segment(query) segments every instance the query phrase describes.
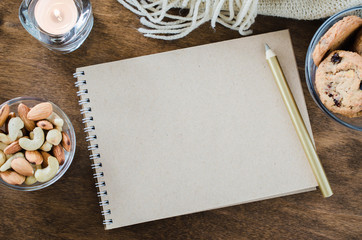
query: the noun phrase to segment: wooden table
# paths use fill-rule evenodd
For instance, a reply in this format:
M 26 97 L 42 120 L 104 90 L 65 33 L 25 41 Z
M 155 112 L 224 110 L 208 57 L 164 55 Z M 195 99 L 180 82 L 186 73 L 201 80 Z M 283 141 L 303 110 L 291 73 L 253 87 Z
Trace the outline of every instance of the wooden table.
M 127 10 L 114 0 L 103 1 L 97 0 L 92 1 L 94 11 L 95 25 L 88 39 L 77 51 L 67 55 L 59 55 L 48 50 L 42 46 L 24 30 L 18 19 L 18 9 L 20 1 L 2 0 L 0 4 L 0 102 L 19 96 L 36 96 L 46 98 L 56 103 L 68 114 L 75 128 L 78 140 L 75 158 L 69 170 L 57 183 L 45 189 L 34 192 L 18 192 L 0 185 L 0 239 L 357 239 L 362 237 L 362 133 L 343 127 L 327 117 L 316 105 L 310 96 L 305 83 L 304 72 L 304 59 L 309 42 L 322 21 L 301 21 L 270 17 L 258 16 L 252 28 L 256 34 L 289 28 L 291 34 L 300 75 L 313 129 L 317 149 L 335 194 L 330 199 L 323 199 L 318 191 L 231 207 L 146 223 L 108 231 L 104 230 L 88 156 L 83 128 L 72 75 L 76 67 L 129 58 L 241 37 L 237 32 L 218 26 L 214 30 L 206 23 L 188 36 L 180 40 L 168 42 L 143 37 L 137 30 L 140 25 L 138 17 Z

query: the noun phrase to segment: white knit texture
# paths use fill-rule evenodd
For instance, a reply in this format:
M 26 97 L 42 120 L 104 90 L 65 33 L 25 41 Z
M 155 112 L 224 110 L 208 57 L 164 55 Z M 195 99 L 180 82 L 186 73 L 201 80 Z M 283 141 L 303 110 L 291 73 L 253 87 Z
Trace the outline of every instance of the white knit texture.
M 343 9 L 357 5 L 362 3 L 362 0 L 268 0 L 170 0 L 118 0 L 122 5 L 131 11 L 141 16 L 140 22 L 146 27 L 138 30 L 147 37 L 166 40 L 172 40 L 181 38 L 185 36 L 205 22 L 211 21 L 211 26 L 215 27 L 216 23 L 237 31 L 242 35 L 246 35 L 251 34 L 250 26 L 254 23 L 257 14 L 309 20 L 327 17 Z M 187 9 L 187 15 L 178 14 L 176 8 Z
M 265 15 L 282 17 L 309 20 L 324 18 L 332 15 L 344 9 L 362 4 L 362 0 L 260 0 L 258 6 L 258 14 Z

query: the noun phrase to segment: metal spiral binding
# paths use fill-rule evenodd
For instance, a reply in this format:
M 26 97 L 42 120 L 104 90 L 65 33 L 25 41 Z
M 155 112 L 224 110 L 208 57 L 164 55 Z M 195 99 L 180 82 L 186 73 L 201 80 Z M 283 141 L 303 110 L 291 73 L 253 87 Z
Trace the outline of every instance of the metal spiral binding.
M 91 112 L 91 110 L 92 112 L 91 107 L 86 107 L 88 108 L 84 108 L 80 110 L 81 114 L 86 114 Z
M 92 160 L 101 158 L 100 157 L 100 155 L 98 152 L 97 154 L 93 154 L 88 157 Z
M 77 78 L 83 75 L 85 75 L 84 71 L 79 71 L 81 72 L 75 72 L 73 75 L 74 78 Z
M 105 182 L 103 181 L 101 182 L 99 182 L 95 183 L 95 186 L 99 188 L 99 187 L 103 187 L 106 186 Z
M 98 172 L 93 174 L 93 178 L 97 178 L 104 177 L 104 173 L 102 172 Z
M 90 117 L 86 117 L 82 119 L 82 123 L 88 123 L 92 121 L 93 121 L 93 117 L 92 116 Z
M 104 191 L 97 192 L 97 196 L 99 197 L 108 195 L 107 194 L 107 191 L 106 190 Z
M 100 153 L 94 152 L 99 148 L 98 144 L 92 142 L 96 140 L 98 135 L 94 134 L 95 129 L 94 125 L 89 126 L 89 125 L 84 128 L 84 132 L 87 133 L 86 141 L 90 143 L 87 149 L 93 153 L 88 156 L 93 162 L 90 167 L 96 171 L 93 175 L 93 178 L 97 179 L 95 186 L 100 190 L 96 193 L 98 197 L 103 197 L 107 196 L 107 190 L 99 189 L 106 186 L 105 181 L 99 180 L 104 177 L 104 173 L 100 170 L 102 167 L 102 163 L 100 162 L 95 163 L 94 160 L 102 158 L 101 157 Z M 79 111 L 85 117 L 81 120 L 85 124 L 89 124 L 94 121 L 93 116 L 91 116 L 92 110 L 90 106 L 83 106 L 90 103 L 90 99 L 85 96 L 88 94 L 88 89 L 84 88 L 77 91 L 77 96 L 81 98 L 78 102 L 83 108 Z M 110 209 L 105 209 L 103 208 L 109 204 L 109 200 L 103 200 L 98 203 L 103 209 L 100 213 L 104 216 L 112 214 Z M 75 83 L 75 87 L 78 88 L 87 84 L 87 81 L 78 79 Z M 85 76 L 84 70 L 73 74 L 74 79 L 80 77 Z M 104 225 L 108 225 L 113 223 L 113 219 L 104 219 L 103 222 Z
M 75 87 L 79 87 L 83 85 L 86 85 L 86 80 L 79 80 L 81 81 L 76 81 L 75 83 Z
M 95 126 L 88 126 L 90 127 L 86 127 L 84 128 L 84 132 L 87 132 L 85 133 L 90 132 L 95 130 Z
M 95 144 L 88 146 L 88 150 L 91 151 L 98 149 L 98 144 Z
M 101 211 L 101 213 L 103 216 L 111 214 L 111 210 L 108 209 L 108 210 Z
M 106 225 L 112 224 L 113 222 L 113 220 L 111 219 L 105 219 L 107 220 L 103 220 L 103 224 Z
M 91 165 L 92 169 L 97 169 L 101 167 L 102 167 L 102 163 L 95 163 Z
M 79 105 L 83 105 L 90 102 L 90 99 L 88 98 L 84 99 L 82 99 L 78 101 Z
M 84 95 L 88 93 L 88 89 L 83 89 L 78 91 L 77 92 L 77 96 L 79 96 Z
M 98 137 L 95 135 L 91 135 L 86 137 L 86 141 L 93 141 Z
M 107 200 L 106 200 L 99 202 L 100 207 L 101 206 L 104 206 L 109 205 L 109 201 Z

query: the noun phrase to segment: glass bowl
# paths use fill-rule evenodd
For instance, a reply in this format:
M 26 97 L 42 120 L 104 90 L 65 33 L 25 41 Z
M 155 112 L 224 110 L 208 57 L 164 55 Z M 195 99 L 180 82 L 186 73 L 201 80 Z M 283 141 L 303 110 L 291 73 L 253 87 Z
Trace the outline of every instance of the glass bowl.
M 71 151 L 69 152 L 65 151 L 65 162 L 59 166 L 59 169 L 57 173 L 52 179 L 48 181 L 43 183 L 37 182 L 32 185 L 25 185 L 24 183 L 21 185 L 15 185 L 9 184 L 5 182 L 0 178 L 0 183 L 12 189 L 23 191 L 33 191 L 37 190 L 42 189 L 54 183 L 61 178 L 68 169 L 71 164 L 74 157 L 76 146 L 76 140 L 74 128 L 66 114 L 56 105 L 47 100 L 39 98 L 31 97 L 19 97 L 10 100 L 0 105 L 0 110 L 3 105 L 8 104 L 10 108 L 10 112 L 14 112 L 17 113 L 17 108 L 20 103 L 23 103 L 29 107 L 32 107 L 39 103 L 44 102 L 50 102 L 53 107 L 53 111 L 57 114 L 64 120 L 63 131 L 67 133 L 71 141 Z
M 312 54 L 321 37 L 337 22 L 346 16 L 353 15 L 357 16 L 362 17 L 362 4 L 342 11 L 332 16 L 325 21 L 319 28 L 316 32 L 312 39 L 310 44 L 306 55 L 305 68 L 306 82 L 310 93 L 312 97 L 320 109 L 330 117 L 339 123 L 350 128 L 357 130 L 362 131 L 362 117 L 350 118 L 344 116 L 337 113 L 333 113 L 326 108 L 321 101 L 319 95 L 316 90 L 315 85 L 315 75 L 317 67 L 314 63 L 312 58 Z

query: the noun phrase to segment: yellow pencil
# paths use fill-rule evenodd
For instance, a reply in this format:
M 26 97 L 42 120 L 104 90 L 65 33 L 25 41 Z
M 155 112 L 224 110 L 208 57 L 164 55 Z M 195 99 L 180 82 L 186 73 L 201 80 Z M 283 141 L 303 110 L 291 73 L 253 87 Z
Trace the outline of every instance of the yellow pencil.
M 313 144 L 304 123 L 289 87 L 279 63 L 276 54 L 271 50 L 267 44 L 265 44 L 265 49 L 266 59 L 269 65 L 274 77 L 276 83 L 279 89 L 287 109 L 297 133 L 300 140 L 317 181 L 320 189 L 324 197 L 329 197 L 333 195 L 331 188 Z

